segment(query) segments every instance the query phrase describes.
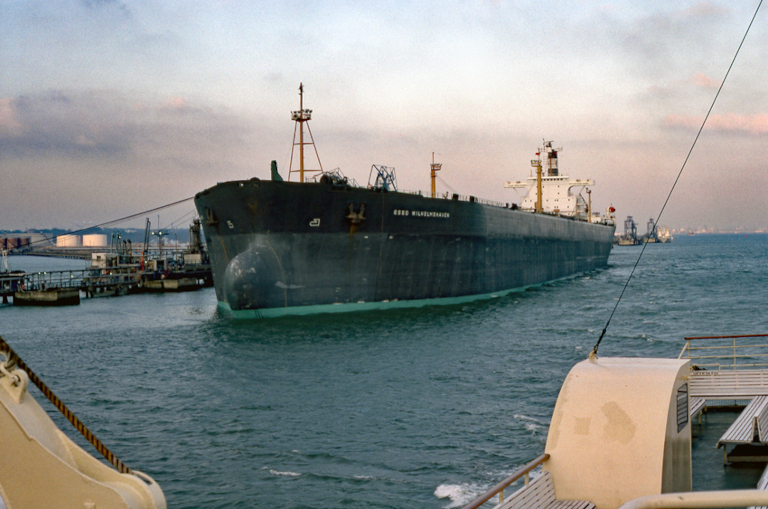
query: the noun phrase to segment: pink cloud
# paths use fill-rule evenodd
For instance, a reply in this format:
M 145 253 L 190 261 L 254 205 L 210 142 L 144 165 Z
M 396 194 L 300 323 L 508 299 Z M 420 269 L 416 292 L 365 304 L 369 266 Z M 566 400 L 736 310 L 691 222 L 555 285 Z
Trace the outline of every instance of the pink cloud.
M 694 128 L 700 126 L 703 119 L 699 117 L 676 115 L 678 114 L 670 114 L 665 117 L 664 123 L 665 126 L 674 128 L 678 127 L 689 128 Z
M 179 110 L 183 110 L 187 108 L 186 102 L 183 97 L 168 97 L 165 102 L 165 107 L 168 109 Z
M 704 129 L 722 132 L 736 132 L 747 133 L 755 135 L 768 133 L 768 114 L 744 115 L 738 115 L 730 113 L 723 115 L 711 115 Z M 689 116 L 683 116 L 674 114 L 670 114 L 665 119 L 664 124 L 668 127 L 680 127 L 690 129 L 698 128 L 703 120 L 703 117 Z
M 725 8 L 721 7 L 709 2 L 698 2 L 698 3 L 685 10 L 684 13 L 692 17 L 703 17 L 723 15 L 728 12 Z
M 691 77 L 689 81 L 691 83 L 696 87 L 709 88 L 718 88 L 720 84 L 719 82 L 707 76 L 703 73 L 698 73 Z
M 22 133 L 22 127 L 17 118 L 16 109 L 12 99 L 8 98 L 0 98 L 0 133 L 5 133 L 6 135 L 17 136 Z

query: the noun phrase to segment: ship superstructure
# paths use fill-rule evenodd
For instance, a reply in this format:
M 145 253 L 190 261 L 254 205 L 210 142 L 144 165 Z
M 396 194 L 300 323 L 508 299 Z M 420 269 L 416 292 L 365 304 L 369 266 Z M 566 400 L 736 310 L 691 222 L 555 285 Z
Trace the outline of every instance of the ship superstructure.
M 531 166 L 536 168 L 536 172 L 525 181 L 511 181 L 505 183 L 504 188 L 521 189 L 527 191 L 520 204 L 521 210 L 549 213 L 586 220 L 591 218 L 590 204 L 581 196 L 581 190 L 587 186 L 596 184 L 593 179 L 572 179 L 567 175 L 561 175 L 559 170 L 558 155 L 562 148 L 554 148 L 551 141 L 545 141 L 536 154 L 537 158 L 531 161 Z

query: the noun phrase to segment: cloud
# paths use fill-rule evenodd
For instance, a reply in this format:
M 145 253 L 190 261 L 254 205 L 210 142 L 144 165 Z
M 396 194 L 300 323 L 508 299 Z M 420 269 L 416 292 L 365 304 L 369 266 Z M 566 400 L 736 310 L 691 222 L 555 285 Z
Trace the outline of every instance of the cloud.
M 127 5 L 123 2 L 118 0 L 82 0 L 82 4 L 89 9 L 105 9 L 114 8 L 126 18 L 131 18 L 131 12 Z
M 187 105 L 186 100 L 182 97 L 168 97 L 165 102 L 165 108 L 167 109 L 181 111 L 187 109 Z
M 694 5 L 686 9 L 682 12 L 685 17 L 698 18 L 718 17 L 723 15 L 728 12 L 726 8 L 707 2 L 699 2 Z
M 3 219 L 8 225 L 34 224 L 43 227 L 68 224 L 89 215 L 96 220 L 123 216 L 190 196 L 220 180 L 253 177 L 255 168 L 269 168 L 269 162 L 258 159 L 272 141 L 267 127 L 258 130 L 253 121 L 247 120 L 224 107 L 206 105 L 191 99 L 174 96 L 167 99 L 106 90 L 93 91 L 54 91 L 0 99 L 0 163 L 3 168 L 3 187 L 6 197 L 2 205 Z M 270 122 L 262 121 L 261 125 L 270 126 Z
M 225 146 L 237 144 L 241 134 L 248 129 L 240 119 L 224 110 L 216 111 L 208 107 L 194 105 L 182 97 L 171 97 L 162 102 L 141 101 L 127 95 L 112 91 L 70 92 L 52 91 L 41 94 L 0 99 L 0 158 L 71 157 L 77 158 L 91 156 L 122 160 L 132 155 L 147 155 L 154 152 L 169 152 L 189 161 L 214 144 Z M 197 147 L 197 152 L 188 147 Z
M 14 133 L 0 132 L 0 157 L 33 157 L 41 154 L 71 156 L 90 152 L 102 155 L 123 152 L 128 148 L 120 138 L 115 121 L 118 117 L 113 106 L 109 111 L 100 110 L 98 97 L 74 97 L 57 91 L 34 96 L 23 96 L 3 99 L 8 111 L 7 116 L 15 120 Z M 83 143 L 87 139 L 91 142 Z
M 708 77 L 703 73 L 699 72 L 690 78 L 688 81 L 696 87 L 707 88 L 717 88 L 720 86 L 720 82 Z
M 10 137 L 15 137 L 20 135 L 22 131 L 20 122 L 18 121 L 15 108 L 12 99 L 6 98 L 0 98 L 0 138 L 5 136 Z
M 768 114 L 744 115 L 739 115 L 730 113 L 723 115 L 713 115 L 708 119 L 705 129 L 717 132 L 726 133 L 741 133 L 753 135 L 759 135 L 768 133 Z M 687 116 L 671 114 L 664 119 L 664 126 L 672 128 L 699 129 L 704 117 L 696 116 Z

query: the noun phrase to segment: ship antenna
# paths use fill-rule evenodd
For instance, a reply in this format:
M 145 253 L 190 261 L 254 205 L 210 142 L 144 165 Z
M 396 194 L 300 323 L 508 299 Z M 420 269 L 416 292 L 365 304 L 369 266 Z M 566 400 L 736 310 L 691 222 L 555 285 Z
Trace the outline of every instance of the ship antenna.
M 655 228 L 659 221 L 684 170 L 694 148 L 721 92 L 732 68 L 757 15 L 762 4 L 762 0 L 760 0 L 751 20 L 739 45 L 708 110 L 695 137 L 687 155 L 684 160 L 675 180 L 657 217 L 654 227 Z M 602 340 L 621 300 L 636 269 L 648 243 L 646 241 L 643 246 L 611 313 L 597 341 L 589 355 L 589 360 L 594 360 L 597 356 L 597 351 Z
M 322 174 L 322 165 L 320 161 L 308 121 L 311 119 L 312 110 L 303 108 L 303 83 L 300 83 L 299 89 L 300 101 L 300 109 L 297 111 L 292 111 L 292 118 L 296 123 L 294 133 L 293 145 L 291 153 L 291 157 L 289 165 L 289 181 L 291 173 L 299 172 L 299 182 L 304 182 L 304 173 L 305 169 L 304 162 L 304 145 L 313 145 L 320 170 Z M 299 150 L 299 170 L 294 170 L 292 164 L 294 151 L 298 144 Z M 304 142 L 304 126 L 305 122 L 311 142 Z M 296 144 L 296 133 L 297 129 L 299 133 L 299 142 Z

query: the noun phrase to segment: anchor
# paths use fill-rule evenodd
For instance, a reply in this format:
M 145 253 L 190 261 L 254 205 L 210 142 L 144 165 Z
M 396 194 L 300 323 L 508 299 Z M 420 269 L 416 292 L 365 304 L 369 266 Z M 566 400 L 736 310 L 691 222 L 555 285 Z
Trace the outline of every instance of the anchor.
M 347 210 L 347 215 L 344 217 L 347 219 L 353 224 L 359 224 L 366 219 L 364 213 L 365 215 L 365 203 L 360 204 L 359 211 L 355 212 L 353 203 L 349 203 Z

